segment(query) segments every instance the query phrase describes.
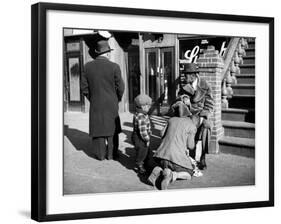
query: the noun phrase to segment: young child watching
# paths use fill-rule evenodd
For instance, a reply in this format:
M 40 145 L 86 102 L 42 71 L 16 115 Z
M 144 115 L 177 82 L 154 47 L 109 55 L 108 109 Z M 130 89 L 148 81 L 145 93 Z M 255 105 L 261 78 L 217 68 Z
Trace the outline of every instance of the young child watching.
M 145 161 L 148 160 L 149 148 L 150 142 L 151 128 L 151 124 L 148 113 L 149 110 L 152 102 L 152 100 L 149 96 L 144 94 L 139 94 L 135 99 L 136 112 L 133 117 L 133 128 L 132 141 L 135 147 L 136 153 L 136 165 L 137 171 L 141 174 L 145 174 L 146 170 L 144 166 Z

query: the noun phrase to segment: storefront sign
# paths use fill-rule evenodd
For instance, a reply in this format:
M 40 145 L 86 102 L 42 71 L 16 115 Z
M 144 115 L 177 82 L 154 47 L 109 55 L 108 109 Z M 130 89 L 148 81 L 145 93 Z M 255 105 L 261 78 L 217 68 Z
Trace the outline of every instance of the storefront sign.
M 192 50 L 187 50 L 184 55 L 185 59 L 189 60 L 188 61 L 188 63 L 196 63 L 198 56 L 198 54 L 200 50 L 199 46 L 195 46 Z
M 188 63 L 196 63 L 199 55 L 200 49 L 200 48 L 198 45 L 196 46 L 191 50 L 187 50 L 184 54 L 184 58 L 187 59 Z M 224 41 L 221 46 L 219 54 L 222 56 L 223 56 L 227 48 L 225 47 L 226 43 L 226 41 Z
M 180 40 L 180 59 L 184 60 L 188 63 L 196 63 L 199 56 L 199 54 L 203 52 L 203 50 L 207 48 L 207 46 L 213 46 L 216 48 L 215 49 L 219 50 L 219 54 L 223 57 L 226 51 L 230 38 L 203 38 L 201 39 L 190 39 Z

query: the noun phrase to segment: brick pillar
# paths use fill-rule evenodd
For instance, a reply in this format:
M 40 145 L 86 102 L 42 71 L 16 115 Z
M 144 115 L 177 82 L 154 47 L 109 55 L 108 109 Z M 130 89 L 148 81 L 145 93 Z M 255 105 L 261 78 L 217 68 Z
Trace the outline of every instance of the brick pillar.
M 200 68 L 199 76 L 203 78 L 211 85 L 214 102 L 214 110 L 211 119 L 213 126 L 211 134 L 209 153 L 219 153 L 219 146 L 218 141 L 223 135 L 223 129 L 221 119 L 221 92 L 222 80 L 221 75 L 223 68 L 223 60 L 214 46 L 208 46 L 206 50 L 199 56 L 197 62 Z

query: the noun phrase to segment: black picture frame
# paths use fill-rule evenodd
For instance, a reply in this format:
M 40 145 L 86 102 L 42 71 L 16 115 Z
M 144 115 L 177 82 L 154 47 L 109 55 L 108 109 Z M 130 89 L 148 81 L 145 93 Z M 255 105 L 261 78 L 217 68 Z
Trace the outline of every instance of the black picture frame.
M 32 108 L 31 121 L 32 132 L 31 177 L 31 218 L 38 221 L 72 220 L 79 219 L 107 217 L 127 216 L 170 213 L 231 209 L 274 206 L 274 18 L 268 17 L 261 17 L 234 15 L 215 14 L 177 11 L 169 11 L 145 9 L 110 7 L 67 4 L 44 3 L 32 4 L 32 10 L 31 23 L 32 27 L 31 34 L 32 38 L 31 51 L 32 66 L 31 83 Z M 237 203 L 232 203 L 205 205 L 169 207 L 164 207 L 144 209 L 144 208 L 128 210 L 121 210 L 94 212 L 59 214 L 52 214 L 50 215 L 46 213 L 46 191 L 46 178 L 47 174 L 46 165 L 46 146 L 47 142 L 46 133 L 47 122 L 46 87 L 46 39 L 47 35 L 46 30 L 46 14 L 48 10 L 57 10 L 93 13 L 103 13 L 131 15 L 161 17 L 173 18 L 174 17 L 181 18 L 200 19 L 220 21 L 239 22 L 248 22 L 268 24 L 269 28 L 269 99 L 269 182 L 269 200 L 265 201 L 261 201 Z

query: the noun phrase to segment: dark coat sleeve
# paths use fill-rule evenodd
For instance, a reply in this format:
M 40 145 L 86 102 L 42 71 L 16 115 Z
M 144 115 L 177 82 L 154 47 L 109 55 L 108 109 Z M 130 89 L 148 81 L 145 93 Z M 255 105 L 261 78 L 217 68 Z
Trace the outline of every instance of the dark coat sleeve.
M 205 117 L 203 118 L 209 119 L 209 116 L 210 118 L 212 111 L 213 113 L 214 105 L 214 101 L 210 85 L 208 83 L 207 87 L 208 85 L 207 91 L 205 95 L 205 97 L 203 109 L 200 113 L 199 116 L 201 117 Z
M 124 82 L 121 76 L 121 71 L 119 66 L 117 65 L 114 71 L 114 76 L 115 86 L 116 92 L 118 99 L 118 101 L 121 101 L 124 91 L 125 85 L 124 87 Z
M 89 87 L 88 79 L 87 78 L 85 72 L 82 72 L 81 81 L 81 86 L 82 94 L 87 97 L 88 100 L 90 100 Z

